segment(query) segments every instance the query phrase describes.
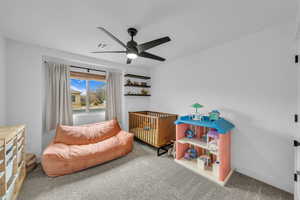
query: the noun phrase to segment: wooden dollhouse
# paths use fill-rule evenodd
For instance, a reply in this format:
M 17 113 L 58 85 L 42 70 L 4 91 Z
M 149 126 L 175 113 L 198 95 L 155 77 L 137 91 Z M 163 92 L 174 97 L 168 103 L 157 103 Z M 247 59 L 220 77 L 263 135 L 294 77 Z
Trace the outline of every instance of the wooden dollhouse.
M 209 117 L 204 116 L 201 120 L 194 120 L 189 116 L 183 116 L 175 121 L 176 127 L 176 156 L 175 161 L 187 168 L 219 184 L 224 186 L 230 177 L 233 171 L 231 168 L 231 131 L 235 126 L 223 118 L 219 118 L 218 120 L 210 120 Z M 189 156 L 189 152 L 195 152 L 196 155 Z M 194 132 L 194 136 L 192 138 L 190 132 Z

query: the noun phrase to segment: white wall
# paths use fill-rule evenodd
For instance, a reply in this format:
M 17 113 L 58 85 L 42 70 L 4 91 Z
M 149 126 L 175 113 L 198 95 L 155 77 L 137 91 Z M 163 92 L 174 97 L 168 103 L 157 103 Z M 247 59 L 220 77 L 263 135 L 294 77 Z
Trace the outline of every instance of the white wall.
M 6 86 L 5 88 L 6 82 L 6 78 L 5 74 L 6 68 L 6 41 L 4 37 L 0 34 L 0 126 L 3 125 L 5 125 L 6 121 L 6 109 L 5 100 Z
M 32 152 L 40 155 L 43 149 L 49 142 L 53 136 L 53 133 L 48 133 L 44 131 L 44 118 L 45 96 L 45 68 L 43 63 L 43 59 L 49 59 L 53 61 L 69 63 L 75 63 L 84 66 L 94 66 L 92 67 L 102 66 L 119 70 L 123 72 L 135 73 L 145 75 L 149 73 L 146 68 L 136 68 L 124 65 L 108 62 L 93 58 L 82 56 L 60 51 L 23 43 L 11 40 L 7 40 L 7 93 L 7 124 L 17 124 L 24 123 L 28 126 L 27 139 L 27 147 L 29 152 Z M 126 105 L 133 103 L 138 107 L 140 103 L 144 105 L 143 98 L 133 102 L 124 98 L 123 101 Z M 125 127 L 127 122 L 125 119 L 126 114 L 129 108 L 123 108 L 124 119 L 122 125 Z
M 295 33 L 295 25 L 289 24 L 270 28 L 204 51 L 195 53 L 191 55 L 157 67 L 152 73 L 153 81 L 153 89 L 150 108 L 164 112 L 177 113 L 183 115 L 192 112 L 190 105 L 196 102 L 206 105 L 204 110 L 219 109 L 223 116 L 234 123 L 236 127 L 233 132 L 232 138 L 232 165 L 238 171 L 285 190 L 292 192 L 293 188 L 292 176 L 293 172 L 293 156 L 292 137 L 294 133 L 293 115 L 296 111 L 296 67 L 293 63 L 294 52 L 292 46 Z

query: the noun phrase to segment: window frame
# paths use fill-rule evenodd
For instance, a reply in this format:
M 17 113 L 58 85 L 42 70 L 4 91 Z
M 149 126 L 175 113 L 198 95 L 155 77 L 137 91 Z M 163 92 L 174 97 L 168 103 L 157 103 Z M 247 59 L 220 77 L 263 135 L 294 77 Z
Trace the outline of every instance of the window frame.
M 84 80 L 86 81 L 85 87 L 86 91 L 85 102 L 86 103 L 85 107 L 85 111 L 81 113 L 81 112 L 76 113 L 73 108 L 73 104 L 72 107 L 73 114 L 87 114 L 91 113 L 90 102 L 89 102 L 91 90 L 90 92 L 90 82 L 91 80 L 95 81 L 99 81 L 107 83 L 106 79 L 106 75 L 99 74 L 89 73 L 74 71 L 70 71 L 70 80 L 71 82 L 71 79 Z M 71 83 L 70 82 L 70 87 L 71 87 Z M 106 104 L 105 107 L 106 109 Z M 106 92 L 106 89 L 105 90 Z

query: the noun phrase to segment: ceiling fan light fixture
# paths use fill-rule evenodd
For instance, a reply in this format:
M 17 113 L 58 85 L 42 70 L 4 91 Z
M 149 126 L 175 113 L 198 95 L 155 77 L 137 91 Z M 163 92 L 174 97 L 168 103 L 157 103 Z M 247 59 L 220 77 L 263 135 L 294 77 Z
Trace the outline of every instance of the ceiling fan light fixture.
M 127 58 L 131 59 L 135 59 L 139 56 L 137 54 L 133 53 L 127 53 L 126 57 L 127 55 Z

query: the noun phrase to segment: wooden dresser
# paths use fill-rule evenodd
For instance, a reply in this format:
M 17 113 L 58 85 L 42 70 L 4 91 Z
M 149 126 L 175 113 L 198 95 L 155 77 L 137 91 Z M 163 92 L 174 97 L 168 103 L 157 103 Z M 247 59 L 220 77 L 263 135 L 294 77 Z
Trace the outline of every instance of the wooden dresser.
M 16 199 L 26 175 L 25 160 L 25 125 L 20 125 L 18 126 L 0 126 L 0 200 L 14 200 Z

